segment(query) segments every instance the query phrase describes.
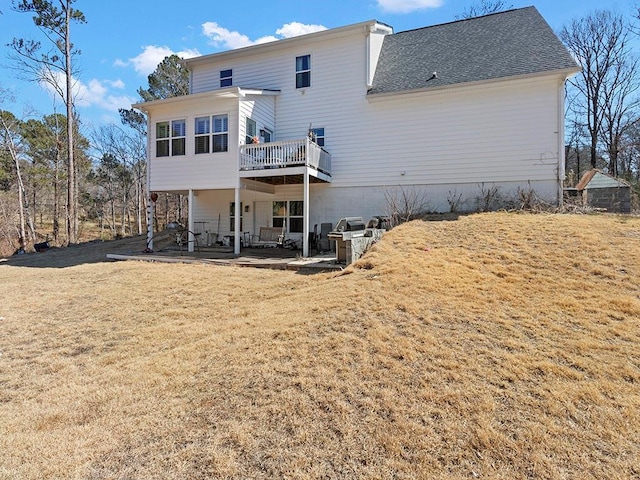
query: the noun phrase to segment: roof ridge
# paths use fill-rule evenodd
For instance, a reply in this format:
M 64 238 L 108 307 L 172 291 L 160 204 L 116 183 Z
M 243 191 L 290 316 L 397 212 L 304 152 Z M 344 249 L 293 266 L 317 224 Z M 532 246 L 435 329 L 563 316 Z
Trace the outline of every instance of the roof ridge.
M 397 36 L 405 33 L 409 33 L 421 30 L 425 30 L 449 25 L 466 22 L 474 21 L 480 19 L 498 15 L 531 9 L 537 10 L 535 6 L 531 5 L 526 7 L 514 8 L 507 10 L 496 12 L 494 12 L 474 17 L 468 18 L 464 18 L 441 23 L 437 24 L 414 28 L 414 29 L 405 30 L 397 32 L 391 35 Z

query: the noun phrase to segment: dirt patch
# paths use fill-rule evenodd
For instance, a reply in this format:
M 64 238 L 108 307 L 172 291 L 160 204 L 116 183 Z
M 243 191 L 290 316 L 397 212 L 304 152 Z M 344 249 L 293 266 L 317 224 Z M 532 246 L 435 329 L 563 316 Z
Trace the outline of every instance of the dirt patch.
M 0 259 L 0 264 L 16 266 L 43 268 L 60 268 L 86 264 L 112 261 L 107 258 L 107 253 L 134 254 L 142 254 L 147 246 L 146 236 L 142 235 L 122 239 L 105 241 L 97 240 L 72 245 L 68 247 L 55 247 L 45 252 L 40 253 L 34 252 L 17 255 Z M 170 231 L 162 231 L 154 239 L 156 249 L 161 249 L 174 244 L 175 234 Z

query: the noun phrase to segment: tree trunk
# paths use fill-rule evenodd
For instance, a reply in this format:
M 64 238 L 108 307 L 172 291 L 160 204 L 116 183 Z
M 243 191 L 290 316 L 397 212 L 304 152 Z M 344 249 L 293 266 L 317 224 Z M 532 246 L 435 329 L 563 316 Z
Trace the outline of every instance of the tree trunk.
M 59 173 L 60 155 L 60 151 L 58 147 L 56 147 L 56 156 L 54 170 L 54 194 L 53 217 L 53 236 L 55 244 L 58 245 L 59 239 Z M 58 139 L 55 140 L 58 142 Z
M 144 187 L 139 180 L 137 183 L 138 194 L 137 210 L 138 234 L 140 235 L 144 233 L 143 226 L 143 212 L 146 212 L 145 198 L 144 191 Z
M 591 139 L 590 156 L 591 166 L 592 168 L 596 168 L 597 151 L 597 136 L 592 134 Z
M 124 237 L 126 236 L 126 232 L 127 212 L 127 199 L 126 195 L 123 195 L 122 201 L 121 218 L 121 236 Z
M 24 186 L 22 181 L 20 168 L 18 159 L 14 151 L 12 155 L 14 159 L 17 176 L 18 184 L 18 192 L 19 214 L 19 223 L 20 221 L 19 232 L 20 237 L 19 240 L 20 248 L 24 251 L 26 247 L 25 213 L 24 210 Z
M 71 50 L 70 32 L 71 14 L 71 7 L 68 0 L 66 0 L 65 32 L 65 62 L 66 84 L 66 96 L 65 100 L 67 117 L 67 143 L 68 157 L 67 170 L 68 174 L 67 183 L 67 239 L 70 244 L 77 243 L 78 226 L 77 221 L 76 198 L 76 175 L 74 157 L 74 143 L 73 139 L 74 135 L 73 130 L 74 119 L 73 106 Z
M 116 218 L 115 209 L 116 211 L 115 204 L 115 200 L 112 199 L 110 202 L 111 212 L 111 224 L 112 236 L 114 236 L 115 238 L 117 225 L 116 222 Z
M 8 126 L 2 118 L 2 126 L 6 135 L 9 152 L 14 163 L 18 185 L 18 195 L 19 217 L 19 248 L 21 252 L 25 252 L 26 244 L 25 215 L 24 210 L 24 195 L 25 197 L 24 185 L 22 179 L 18 154 L 16 149 Z

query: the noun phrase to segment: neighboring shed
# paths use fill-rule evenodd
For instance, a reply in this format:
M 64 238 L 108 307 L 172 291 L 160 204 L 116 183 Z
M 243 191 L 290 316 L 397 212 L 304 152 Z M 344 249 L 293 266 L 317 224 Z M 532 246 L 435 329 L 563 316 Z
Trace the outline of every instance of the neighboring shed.
M 582 195 L 583 204 L 595 208 L 605 209 L 610 212 L 617 213 L 630 213 L 631 209 L 631 185 L 624 180 L 615 178 L 596 169 L 591 169 L 584 174 L 576 187 L 577 192 Z

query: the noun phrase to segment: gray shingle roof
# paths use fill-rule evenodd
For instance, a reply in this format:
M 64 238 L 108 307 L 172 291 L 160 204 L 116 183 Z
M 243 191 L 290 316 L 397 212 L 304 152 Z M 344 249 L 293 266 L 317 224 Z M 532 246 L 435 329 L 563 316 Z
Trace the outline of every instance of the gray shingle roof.
M 577 69 L 578 65 L 534 6 L 389 35 L 385 38 L 370 94 L 388 93 L 435 87 L 566 69 Z M 437 72 L 437 78 L 432 78 L 433 72 Z

